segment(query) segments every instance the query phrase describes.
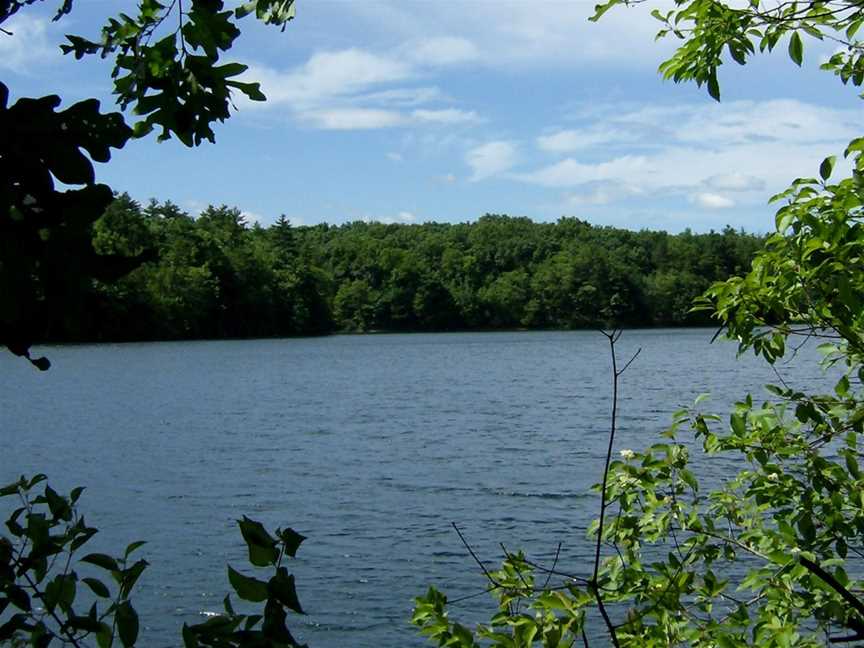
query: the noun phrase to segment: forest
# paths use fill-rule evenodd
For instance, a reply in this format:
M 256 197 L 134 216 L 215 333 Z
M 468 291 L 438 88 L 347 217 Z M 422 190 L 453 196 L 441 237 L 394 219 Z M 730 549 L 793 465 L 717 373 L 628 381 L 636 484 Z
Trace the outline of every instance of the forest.
M 325 224 L 293 227 L 283 215 L 270 227 L 247 224 L 239 208 L 209 206 L 195 218 L 171 202 L 152 200 L 145 206 L 120 193 L 93 228 L 93 245 L 99 255 L 140 256 L 149 260 L 118 282 L 95 282 L 87 289 L 85 317 L 58 323 L 40 334 L 43 341 L 107 341 L 288 336 L 338 332 L 490 330 L 503 329 L 566 329 L 598 326 L 611 319 L 629 326 L 665 326 L 709 324 L 707 315 L 689 312 L 693 300 L 712 283 L 746 271 L 765 238 L 727 228 L 721 232 L 669 234 L 661 231 L 635 231 L 595 226 L 570 216 L 553 223 L 534 222 L 530 218 L 488 214 L 471 223 L 388 224 L 358 221 L 336 226 Z

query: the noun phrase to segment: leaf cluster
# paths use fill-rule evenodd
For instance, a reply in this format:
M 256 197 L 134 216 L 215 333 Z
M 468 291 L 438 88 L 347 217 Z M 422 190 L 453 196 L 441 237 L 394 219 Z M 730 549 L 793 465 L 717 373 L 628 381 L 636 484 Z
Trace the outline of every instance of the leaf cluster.
M 9 535 L 0 535 L 0 643 L 24 644 L 43 648 L 55 642 L 80 648 L 92 645 L 105 648 L 118 644 L 130 648 L 139 642 L 140 620 L 131 600 L 132 591 L 148 565 L 144 559 L 133 559 L 132 554 L 146 543 L 137 541 L 128 545 L 121 556 L 82 552 L 98 530 L 87 524 L 76 508 L 84 489 L 78 486 L 67 495 L 56 493 L 41 474 L 30 478 L 22 477 L 0 489 L 0 497 L 19 501 L 4 524 Z M 287 627 L 288 612 L 303 614 L 293 577 L 282 564 L 286 558 L 293 558 L 305 537 L 291 529 L 277 529 L 273 536 L 261 523 L 244 516 L 238 523 L 252 567 L 269 569 L 273 572 L 268 581 L 245 575 L 228 565 L 228 580 L 240 600 L 264 604 L 262 613 L 242 614 L 235 611 L 228 595 L 224 600 L 224 612 L 198 624 L 182 626 L 182 638 L 185 647 L 254 648 L 302 648 Z
M 675 0 L 674 8 L 655 8 L 651 13 L 662 25 L 656 38 L 672 36 L 682 41 L 673 56 L 659 67 L 662 76 L 675 82 L 692 81 L 699 86 L 705 85 L 710 96 L 719 101 L 720 89 L 717 70 L 729 59 L 743 66 L 756 52 L 771 52 L 781 43 L 785 43 L 789 58 L 800 67 L 804 59 L 804 37 L 833 41 L 843 47 L 821 66 L 837 74 L 845 84 L 850 80 L 858 87 L 864 80 L 864 43 L 855 37 L 864 21 L 864 10 L 859 3 L 847 0 L 811 0 L 774 3 L 761 0 L 750 0 L 745 3 L 728 3 L 721 0 Z M 596 6 L 592 20 L 597 21 L 613 7 L 643 4 L 641 0 L 611 0 Z
M 101 31 L 101 38 L 94 40 L 70 34 L 61 50 L 80 59 L 89 55 L 114 58 L 113 83 L 119 105 L 142 118 L 133 125 L 136 137 L 147 135 L 155 128 L 161 129 L 159 139 L 164 140 L 174 136 L 187 146 L 197 146 L 205 140 L 215 142 L 212 124 L 230 117 L 231 92 L 236 90 L 255 102 L 266 100 L 258 83 L 241 81 L 236 78 L 249 69 L 244 63 L 222 63 L 222 56 L 230 50 L 240 33 L 236 21 L 252 13 L 266 23 L 284 27 L 294 16 L 294 0 L 258 0 L 244 3 L 234 9 L 226 9 L 222 0 L 179 0 L 167 3 L 156 0 L 142 0 L 135 15 L 123 13 L 109 19 Z
M 288 611 L 304 615 L 296 590 L 294 578 L 282 564 L 285 557 L 294 558 L 297 550 L 305 538 L 292 529 L 277 529 L 273 537 L 262 524 L 244 516 L 238 523 L 247 547 L 250 565 L 261 568 L 271 568 L 273 573 L 267 581 L 251 576 L 247 576 L 228 565 L 228 579 L 237 596 L 244 601 L 264 604 L 263 613 L 249 614 L 240 614 L 235 611 L 228 594 L 224 600 L 224 613 L 199 624 L 183 626 L 182 634 L 185 648 L 209 647 L 220 648 L 302 648 L 287 628 Z
M 108 648 L 118 641 L 124 648 L 134 646 L 140 633 L 138 616 L 129 598 L 136 583 L 148 565 L 144 559 L 133 560 L 132 554 L 145 543 L 133 541 L 120 556 L 114 557 L 100 553 L 91 553 L 81 556 L 82 550 L 97 532 L 96 528 L 89 526 L 77 510 L 77 504 L 84 488 L 75 488 L 67 495 L 61 495 L 49 486 L 43 474 L 28 479 L 24 477 L 0 489 L 0 498 L 19 499 L 20 506 L 14 509 L 6 521 L 7 536 L 0 536 L 0 643 L 25 640 L 32 646 L 47 646 L 56 640 L 64 645 L 83 646 L 93 640 L 99 648 Z M 81 598 L 92 602 L 86 610 L 82 608 Z M 45 485 L 40 494 L 36 494 L 36 486 Z M 82 589 L 90 594 L 81 597 Z

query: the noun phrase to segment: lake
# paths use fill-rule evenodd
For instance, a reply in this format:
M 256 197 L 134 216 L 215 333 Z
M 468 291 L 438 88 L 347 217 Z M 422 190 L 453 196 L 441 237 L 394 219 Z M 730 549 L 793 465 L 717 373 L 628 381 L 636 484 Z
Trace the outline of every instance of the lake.
M 608 432 L 611 395 L 610 359 L 607 340 L 597 332 L 517 332 L 349 336 L 303 339 L 66 346 L 39 348 L 54 364 L 44 375 L 9 353 L 0 354 L 4 388 L 0 394 L 0 482 L 7 483 L 22 473 L 46 472 L 57 490 L 85 485 L 80 509 L 100 532 L 87 547 L 119 553 L 131 540 L 148 540 L 139 553 L 151 563 L 133 597 L 142 620 L 141 646 L 178 646 L 182 622 L 196 623 L 220 607 L 228 586 L 225 563 L 250 574 L 236 520 L 245 514 L 271 527 L 290 526 L 308 537 L 288 569 L 296 574 L 299 596 L 309 615 L 288 620 L 292 631 L 314 648 L 359 647 L 391 648 L 426 645 L 408 623 L 413 599 L 433 583 L 454 598 L 483 591 L 484 579 L 450 524 L 455 521 L 483 560 L 501 561 L 500 543 L 549 562 L 561 541 L 560 569 L 587 574 L 593 555 L 584 530 L 597 513 L 599 498 L 589 487 L 600 479 Z M 750 355 L 735 360 L 735 344 L 710 342 L 712 329 L 627 331 L 619 342 L 619 357 L 626 361 L 640 346 L 643 351 L 622 378 L 617 448 L 642 448 L 656 442 L 674 410 L 706 391 L 713 395 L 704 407 L 723 413 L 733 401 L 777 378 L 768 366 Z M 807 349 L 779 369 L 792 385 L 809 388 L 825 382 L 814 362 L 815 350 Z M 488 597 L 475 597 L 453 607 L 452 616 L 474 619 L 490 609 Z M 740 466 L 714 460 L 699 471 L 716 479 Z

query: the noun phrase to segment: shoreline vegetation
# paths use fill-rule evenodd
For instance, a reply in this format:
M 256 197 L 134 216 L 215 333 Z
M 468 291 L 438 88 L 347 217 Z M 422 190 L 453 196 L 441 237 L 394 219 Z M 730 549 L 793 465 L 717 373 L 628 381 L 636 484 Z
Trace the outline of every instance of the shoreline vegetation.
M 115 283 L 95 281 L 83 287 L 82 311 L 44 328 L 36 337 L 40 344 L 294 337 L 338 333 L 377 333 L 594 329 L 613 319 L 628 327 L 712 326 L 707 314 L 689 312 L 693 300 L 715 282 L 745 272 L 766 238 L 728 228 L 703 234 L 637 231 L 597 226 L 570 216 L 551 223 L 490 213 L 471 223 L 389 224 L 359 221 L 340 225 L 292 226 L 284 216 L 271 226 L 249 225 L 238 208 L 209 206 L 196 219 L 169 201 L 142 205 L 121 193 L 93 227 L 93 246 L 99 254 L 120 257 L 144 256 L 148 261 Z

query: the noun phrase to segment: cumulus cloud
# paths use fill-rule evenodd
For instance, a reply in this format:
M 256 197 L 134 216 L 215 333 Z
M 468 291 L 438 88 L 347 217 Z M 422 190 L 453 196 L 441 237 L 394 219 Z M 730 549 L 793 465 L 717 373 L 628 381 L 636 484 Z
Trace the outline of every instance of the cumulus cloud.
M 267 220 L 264 216 L 258 213 L 250 211 L 242 211 L 241 216 L 244 220 L 247 226 L 252 226 L 256 224 L 265 225 L 265 220 Z
M 572 129 L 562 130 L 546 135 L 539 136 L 536 140 L 537 147 L 544 151 L 554 153 L 567 153 L 587 149 L 617 141 L 621 141 L 625 136 L 620 130 L 604 127 L 594 127 L 586 129 Z
M 9 34 L 0 33 L 0 69 L 18 72 L 29 72 L 34 66 L 44 62 L 60 52 L 57 48 L 50 45 L 48 35 L 49 20 L 24 14 L 18 14 L 9 19 L 3 26 Z
M 435 110 L 427 109 L 419 109 L 412 112 L 412 117 L 419 122 L 425 122 L 445 124 L 454 124 L 477 123 L 481 120 L 477 113 L 473 111 L 467 111 L 452 108 Z
M 436 44 L 433 51 L 440 47 L 445 52 L 456 50 L 455 44 L 462 40 L 471 43 L 476 50 L 476 56 L 484 65 L 510 69 L 513 65 L 542 67 L 547 65 L 573 67 L 596 66 L 597 62 L 631 66 L 635 64 L 651 69 L 670 52 L 674 44 L 670 38 L 655 44 L 654 37 L 660 26 L 643 7 L 631 10 L 620 8 L 607 13 L 599 23 L 591 23 L 586 19 L 593 14 L 594 2 L 552 2 L 532 3 L 521 0 L 500 0 L 495 2 L 407 3 L 402 0 L 380 0 L 374 3 L 346 2 L 345 7 L 354 19 L 394 37 L 411 41 L 423 39 L 431 24 L 453 41 L 452 49 Z M 461 55 L 474 52 L 466 48 Z
M 530 173 L 519 174 L 515 177 L 528 182 L 548 187 L 562 187 L 575 186 L 591 182 L 616 180 L 622 178 L 638 176 L 652 173 L 647 158 L 640 156 L 631 156 L 627 155 L 607 161 L 598 163 L 582 163 L 570 157 Z
M 581 192 L 569 193 L 564 196 L 564 204 L 569 207 L 606 205 L 611 203 L 641 195 L 643 192 L 636 187 L 614 182 L 596 184 L 586 190 Z
M 707 192 L 701 192 L 691 196 L 691 201 L 701 207 L 708 209 L 723 209 L 735 207 L 735 202 L 731 199 L 725 196 L 719 194 Z
M 473 61 L 479 57 L 479 52 L 474 43 L 464 37 L 450 36 L 441 36 L 443 37 L 428 38 L 412 43 L 407 44 L 404 49 L 413 60 L 422 65 L 445 66 Z
M 735 172 L 731 173 L 717 175 L 706 178 L 705 185 L 712 189 L 733 192 L 760 191 L 764 190 L 765 186 L 764 180 L 758 177 Z
M 471 181 L 477 181 L 494 176 L 509 170 L 516 164 L 517 158 L 516 146 L 511 142 L 501 140 L 497 141 L 491 141 L 471 149 L 466 153 L 465 161 L 472 170 Z
M 366 130 L 426 124 L 434 124 L 451 125 L 476 123 L 481 120 L 475 112 L 452 109 L 427 110 L 423 109 L 405 113 L 395 110 L 375 108 L 347 107 L 341 108 L 308 110 L 302 113 L 301 118 L 318 128 L 326 130 Z
M 305 64 L 287 72 L 282 72 L 268 67 L 256 67 L 250 71 L 249 76 L 258 79 L 271 105 L 288 104 L 304 106 L 314 106 L 326 100 L 349 95 L 379 84 L 404 80 L 413 75 L 409 65 L 394 59 L 374 54 L 360 49 L 353 48 L 339 51 L 320 52 L 311 56 Z
M 826 107 L 794 100 L 781 99 L 768 101 L 739 101 L 719 106 L 709 103 L 670 106 L 614 107 L 581 113 L 579 126 L 553 131 L 537 138 L 536 144 L 542 151 L 566 157 L 512 177 L 543 187 L 571 188 L 570 199 L 593 205 L 627 196 L 593 188 L 592 183 L 633 187 L 654 197 L 686 196 L 693 204 L 709 209 L 728 208 L 742 204 L 764 204 L 768 192 L 780 191 L 793 177 L 812 174 L 824 156 L 841 150 L 857 134 L 864 110 Z
M 368 92 L 357 95 L 354 100 L 358 102 L 398 108 L 413 107 L 434 102 L 451 101 L 443 94 L 439 88 L 431 86 L 417 87 L 397 88 L 372 92 Z
M 317 127 L 326 130 L 363 130 L 376 129 L 404 125 L 404 117 L 398 112 L 389 110 L 365 108 L 337 108 L 328 110 L 311 110 L 304 113 L 303 118 Z
M 474 111 L 445 106 L 451 101 L 437 87 L 406 85 L 415 83 L 423 74 L 417 63 L 409 57 L 375 53 L 357 48 L 335 51 L 317 52 L 304 63 L 286 72 L 267 66 L 252 66 L 246 76 L 259 81 L 268 101 L 264 103 L 256 103 L 238 98 L 242 106 L 260 110 L 287 107 L 299 121 L 315 128 L 330 130 L 365 130 L 415 125 L 467 125 L 479 123 L 483 119 Z M 440 65 L 467 55 L 467 45 L 458 39 L 432 39 L 416 45 L 428 54 L 432 63 Z M 444 61 L 442 51 L 445 46 L 452 48 L 450 58 Z M 435 48 L 442 49 L 433 56 Z

